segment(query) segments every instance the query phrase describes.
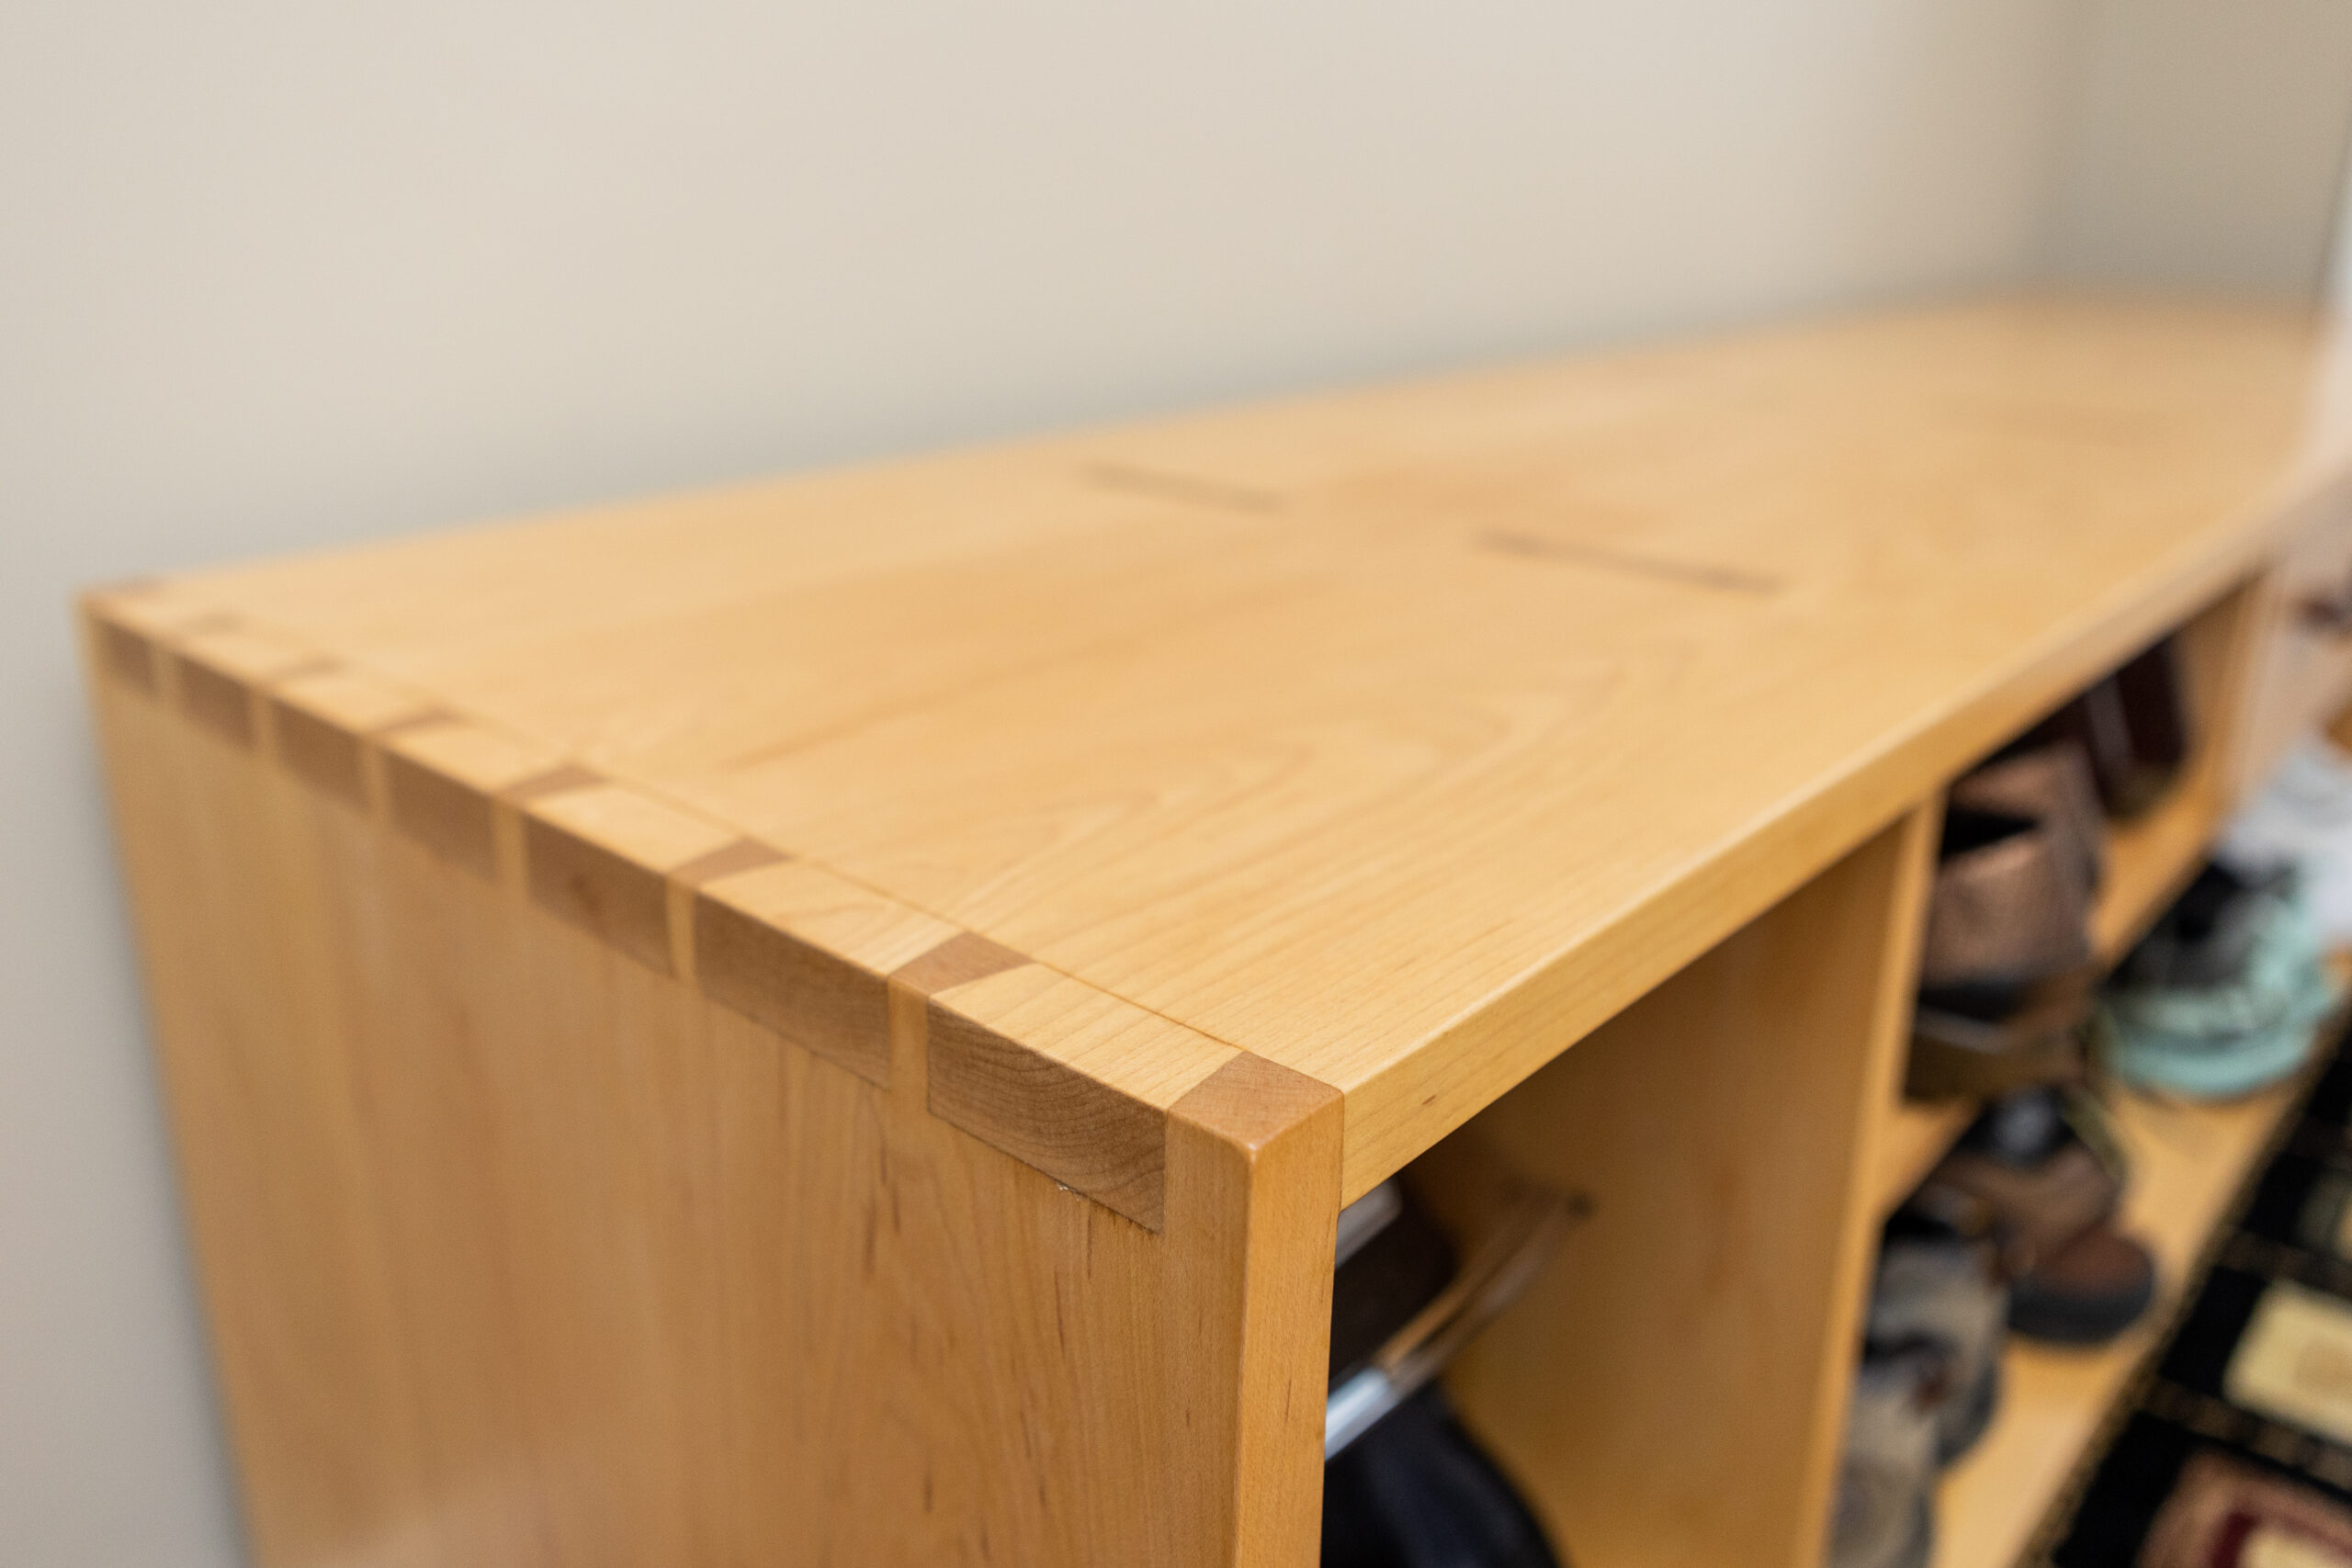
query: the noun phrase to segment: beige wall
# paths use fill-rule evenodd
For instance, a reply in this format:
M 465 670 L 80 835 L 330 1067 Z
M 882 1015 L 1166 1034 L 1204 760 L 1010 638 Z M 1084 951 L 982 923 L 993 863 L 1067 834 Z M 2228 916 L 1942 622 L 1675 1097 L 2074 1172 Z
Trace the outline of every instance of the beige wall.
M 2051 228 L 2052 268 L 2062 276 L 2215 288 L 2250 293 L 2310 295 L 2328 267 L 2352 117 L 2352 6 L 2330 0 L 2087 0 Z
M 87 0 L 12 7 L 0 48 L 0 1562 L 207 1568 L 237 1556 L 62 610 L 76 582 L 475 515 L 1379 373 L 2024 278 L 2041 258 L 2080 54 L 2074 0 L 1717 0 L 1677 6 L 1515 3 L 865 6 L 420 0 L 400 6 Z M 2278 203 L 2280 234 L 2309 228 L 2301 165 Z M 2100 132 L 2073 178 L 2095 193 L 2112 150 Z M 2124 254 L 2156 231 L 2094 215 Z M 2248 274 L 2301 276 L 2292 245 Z

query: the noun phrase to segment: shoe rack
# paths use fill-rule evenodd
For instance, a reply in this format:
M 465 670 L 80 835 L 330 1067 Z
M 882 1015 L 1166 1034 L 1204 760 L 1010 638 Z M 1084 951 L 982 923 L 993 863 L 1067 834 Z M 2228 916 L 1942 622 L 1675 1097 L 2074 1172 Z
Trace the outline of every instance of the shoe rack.
M 2160 636 L 2180 632 L 2197 749 L 2172 795 L 2112 838 L 2098 945 L 2119 954 L 2181 885 L 2263 755 L 2339 708 L 2352 683 L 2325 592 L 2352 570 L 2352 465 L 2310 457 L 2308 384 L 2324 344 L 2306 317 L 2233 307 L 2028 299 L 1952 307 L 1216 415 L 94 592 L 86 650 L 197 1259 L 255 1557 L 264 1567 L 739 1562 L 1306 1568 L 1316 1560 L 1334 1235 L 1340 1208 L 1400 1171 L 1433 1213 L 1475 1239 L 1500 1186 L 1532 1180 L 1588 1205 L 1549 1266 L 1453 1365 L 1453 1401 L 1586 1568 L 1812 1568 L 1820 1557 L 1876 1228 L 1963 1120 L 1899 1097 L 1943 788 L 1970 763 Z M 1947 1488 L 1942 1568 L 2003 1568 L 2022 1548 L 2144 1338 L 2083 1359 L 2017 1357 L 2000 1424 Z M 2212 1111 L 2127 1106 L 2138 1224 L 2177 1281 L 2278 1113 L 2261 1100 Z
M 1860 1292 L 1875 1230 L 1973 1118 L 1973 1102 L 1911 1102 L 1900 1094 L 1912 968 L 1939 809 L 1929 803 L 1501 1100 L 1454 1138 L 1531 1176 L 1590 1194 L 1596 1219 L 1542 1287 L 1476 1345 L 1450 1382 L 1464 1416 L 1529 1490 L 1557 1536 L 1598 1562 L 1815 1562 Z M 2005 1354 L 2002 1403 L 1992 1429 L 1942 1482 L 1935 1568 L 2006 1568 L 2023 1560 L 2110 1406 L 2160 1338 L 2189 1274 L 2293 1102 L 2291 1085 L 2226 1104 L 2199 1106 L 2120 1092 L 2114 1124 L 2134 1164 L 2125 1225 L 2158 1257 L 2166 1291 L 2141 1324 L 2114 1343 L 2084 1352 L 2012 1340 Z M 2247 712 L 2283 694 L 2259 688 L 2264 638 L 2280 636 L 2280 583 L 2243 582 L 2181 621 L 2177 648 L 2193 749 L 2167 795 L 2133 820 L 2111 824 L 2093 943 L 2102 968 L 2120 959 L 2194 874 L 2231 808 L 2246 763 Z M 1442 1191 L 1457 1179 L 1442 1148 L 1407 1175 Z M 1634 1104 L 1677 1107 L 1671 1125 L 1617 1115 Z M 2315 683 L 2302 694 L 2307 712 L 2340 699 L 2341 683 Z

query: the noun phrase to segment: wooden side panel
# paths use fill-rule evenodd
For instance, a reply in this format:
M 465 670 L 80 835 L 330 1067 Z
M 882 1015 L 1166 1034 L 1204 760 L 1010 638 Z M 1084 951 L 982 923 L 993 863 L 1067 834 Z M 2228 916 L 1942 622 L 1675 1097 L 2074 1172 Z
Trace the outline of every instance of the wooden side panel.
M 259 1562 L 279 1565 L 357 1558 L 422 1515 L 426 1452 L 413 1346 L 393 1306 L 394 1274 L 353 1055 L 317 1047 L 340 1030 L 333 916 L 313 862 L 366 857 L 374 834 L 357 815 L 322 802 L 301 824 L 272 815 L 269 783 L 232 739 L 184 717 L 168 659 L 156 683 L 101 681 L 98 707 L 123 860 L 128 869 L 186 1205 L 232 1441 L 246 1477 L 250 1541 Z M 385 1563 L 428 1562 L 424 1551 L 405 1549 L 383 1554 Z
M 1176 1102 L 1169 1139 L 1168 1238 L 1172 1255 L 1181 1258 L 1175 1295 L 1189 1431 L 1201 1470 L 1217 1479 L 1198 1490 L 1192 1504 L 1217 1543 L 1212 1554 L 1250 1568 L 1306 1568 L 1319 1553 L 1322 1445 L 1343 1111 L 1336 1090 L 1263 1058 L 1243 1055 L 1227 1062 Z
M 266 1566 L 641 1563 L 1307 1565 L 1319 1503 L 1319 1411 L 1340 1154 L 1340 1100 L 1325 1087 L 1238 1052 L 1163 1112 L 1166 1235 L 1155 1234 L 930 1112 L 921 993 L 884 983 L 892 1070 L 881 1085 L 796 1043 L 533 897 L 514 803 L 492 799 L 494 854 L 456 856 L 381 804 L 368 813 L 261 726 L 244 741 L 184 709 L 169 659 L 150 691 L 120 653 L 101 644 L 98 701 L 166 1069 L 184 1183 L 258 1562 Z M 975 988 L 1001 960 L 940 927 L 849 908 L 837 891 L 776 916 L 861 962 Z M 707 873 L 719 853 L 679 841 L 676 856 Z M 774 866 L 717 877 L 720 888 L 788 871 Z M 1114 1048 L 1080 1020 L 1072 1049 Z
M 1593 1213 L 1528 1294 L 1474 1346 L 1450 1380 L 1464 1415 L 1527 1489 L 1559 1544 L 1578 1561 L 1638 1568 L 1814 1568 L 1821 1553 L 1876 1216 L 1872 1177 L 1900 1065 L 1935 819 L 1927 808 L 1889 828 L 1543 1070 L 1455 1134 L 1485 1157 L 1590 1198 Z

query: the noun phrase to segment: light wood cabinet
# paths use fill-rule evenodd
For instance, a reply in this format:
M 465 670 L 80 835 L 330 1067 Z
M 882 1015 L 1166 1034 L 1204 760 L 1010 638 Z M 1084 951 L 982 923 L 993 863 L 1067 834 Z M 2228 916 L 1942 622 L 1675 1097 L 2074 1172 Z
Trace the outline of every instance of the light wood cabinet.
M 1308 1564 L 1315 1559 L 1333 1226 L 1340 1205 L 1407 1167 L 1441 1207 L 1476 1201 L 1452 1172 L 1494 1161 L 1587 1195 L 1592 1217 L 1453 1372 L 1455 1398 L 1582 1562 L 1806 1565 L 1818 1558 L 1875 1224 L 1957 1125 L 1897 1099 L 1922 905 L 1944 783 L 1979 755 L 2156 637 L 2184 627 L 2200 749 L 2172 798 L 2118 839 L 2099 941 L 2117 953 L 2182 883 L 2260 751 L 2343 694 L 2289 646 L 2296 586 L 2338 542 L 2346 478 L 2311 441 L 2318 323 L 2288 313 L 2168 303 L 2014 300 L 1850 321 L 1181 420 L 97 591 L 85 604 L 92 678 L 212 1334 L 257 1556 L 271 1568 L 334 1563 Z M 2091 1393 L 2019 1393 L 2034 1440 L 1966 1563 L 2021 1546 Z M 2260 1141 L 2257 1112 L 2212 1156 L 2151 1179 L 2188 1247 Z

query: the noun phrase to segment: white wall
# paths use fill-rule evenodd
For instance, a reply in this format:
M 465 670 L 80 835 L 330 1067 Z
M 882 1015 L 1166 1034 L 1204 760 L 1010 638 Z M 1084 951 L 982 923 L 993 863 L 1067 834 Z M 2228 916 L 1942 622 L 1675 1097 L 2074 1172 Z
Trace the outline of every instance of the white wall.
M 2252 294 L 2311 295 L 2320 288 L 2330 253 L 2352 111 L 2352 6 L 2332 0 L 2088 0 L 2051 237 L 2054 270 L 2066 276 L 2215 288 Z
M 1360 376 L 2021 277 L 2040 254 L 2075 48 L 2070 0 L 1703 0 L 1671 7 L 1592 0 L 956 6 L 418 0 L 400 6 L 24 0 L 0 34 L 0 1561 L 32 1565 L 202 1568 L 238 1557 L 66 629 L 67 592 L 85 581 L 424 524 Z

